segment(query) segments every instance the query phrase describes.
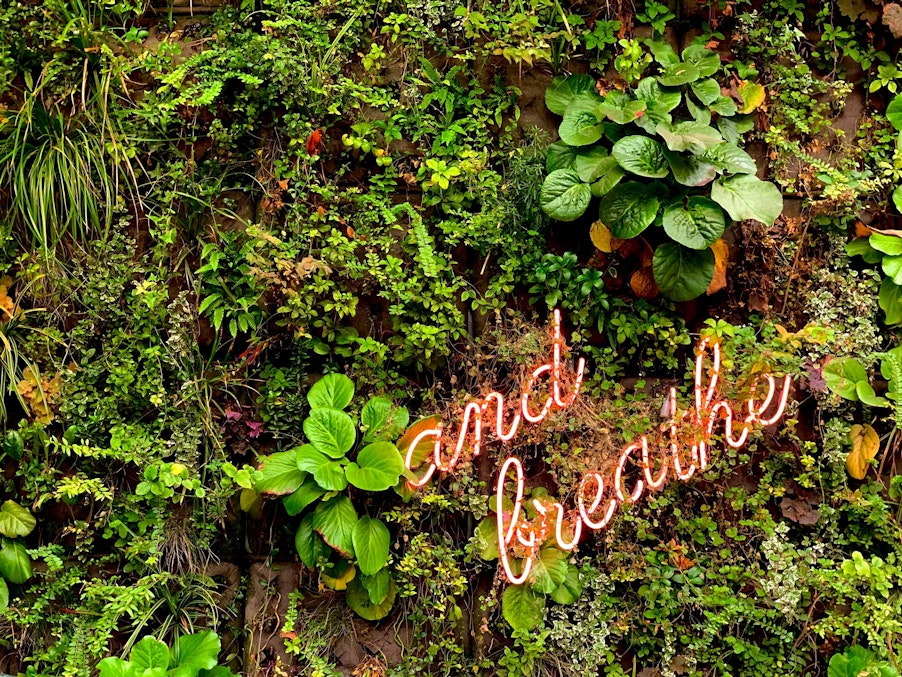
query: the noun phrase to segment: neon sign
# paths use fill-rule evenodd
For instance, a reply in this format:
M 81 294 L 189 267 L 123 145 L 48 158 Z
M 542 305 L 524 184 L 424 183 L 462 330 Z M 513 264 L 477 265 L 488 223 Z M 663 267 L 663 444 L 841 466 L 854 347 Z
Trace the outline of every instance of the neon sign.
M 523 465 L 516 456 L 508 456 L 501 465 L 495 491 L 495 511 L 501 564 L 507 580 L 520 585 L 530 576 L 535 553 L 551 532 L 550 519 L 557 546 L 568 552 L 577 546 L 584 528 L 599 530 L 607 526 L 619 504 L 638 502 L 646 489 L 657 490 L 665 484 L 671 469 L 678 480 L 684 481 L 708 467 L 711 436 L 720 424 L 726 444 L 737 449 L 744 445 L 753 426 L 774 424 L 785 412 L 791 379 L 785 375 L 779 394 L 774 376 L 764 375 L 768 392 L 759 402 L 756 398 L 757 381 L 744 405 L 746 414 L 740 422 L 732 404 L 717 397 L 721 360 L 719 344 L 706 338 L 698 345 L 694 378 L 694 406 L 686 412 L 677 411 L 676 388 L 669 389 L 669 421 L 659 428 L 666 440 L 655 465 L 647 434 L 623 449 L 609 482 L 597 469 L 585 472 L 576 490 L 575 508 L 568 510 L 558 501 L 549 506 L 533 499 L 532 504 L 540 518 L 529 521 L 523 508 L 525 485 Z M 462 461 L 467 450 L 473 458 L 480 454 L 488 433 L 501 442 L 511 441 L 524 423 L 539 424 L 553 411 L 570 407 L 580 392 L 585 370 L 585 360 L 581 357 L 572 373 L 562 362 L 562 355 L 567 349 L 561 334 L 560 312 L 555 309 L 552 328 L 552 358 L 533 370 L 514 408 L 507 405 L 504 396 L 496 391 L 466 404 L 455 440 L 451 441 L 442 425 L 421 431 L 411 442 L 405 454 L 405 465 L 409 471 L 417 448 L 431 439 L 432 454 L 424 473 L 416 480 L 407 480 L 411 489 L 423 487 L 437 472 L 449 473 Z M 502 508 L 509 476 L 512 472 L 515 495 L 512 512 Z M 537 385 L 542 377 L 549 379 L 548 395 L 542 403 L 533 401 Z M 518 575 L 511 565 L 511 548 L 524 552 L 524 563 Z M 630 462 L 640 470 L 631 490 L 624 486 Z M 705 361 L 710 351 L 709 382 L 705 383 Z M 483 419 L 490 419 L 492 423 L 484 427 Z M 764 415 L 773 406 L 773 414 Z

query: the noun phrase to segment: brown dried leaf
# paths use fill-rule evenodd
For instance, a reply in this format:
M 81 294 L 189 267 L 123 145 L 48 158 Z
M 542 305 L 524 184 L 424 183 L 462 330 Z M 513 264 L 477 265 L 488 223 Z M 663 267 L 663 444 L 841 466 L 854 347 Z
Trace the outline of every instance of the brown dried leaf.
M 653 271 L 650 266 L 645 266 L 636 270 L 631 277 L 630 282 L 630 287 L 638 298 L 649 300 L 655 298 L 659 293 L 659 289 L 654 279 Z
M 902 6 L 896 3 L 890 3 L 884 6 L 882 22 L 889 28 L 894 37 L 898 38 L 902 37 Z
M 718 239 L 711 247 L 715 255 L 715 270 L 714 275 L 706 291 L 706 295 L 711 295 L 721 290 L 726 287 L 727 281 L 726 273 L 729 260 L 729 250 L 727 245 L 723 239 Z

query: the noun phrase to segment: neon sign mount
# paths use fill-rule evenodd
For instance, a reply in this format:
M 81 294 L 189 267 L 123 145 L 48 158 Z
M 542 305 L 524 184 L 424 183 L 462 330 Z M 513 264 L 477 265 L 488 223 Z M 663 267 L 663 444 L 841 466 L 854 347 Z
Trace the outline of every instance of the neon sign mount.
M 772 374 L 759 378 L 744 405 L 746 414 L 740 422 L 732 404 L 716 395 L 721 366 L 720 344 L 706 338 L 698 345 L 694 377 L 694 406 L 686 412 L 677 411 L 676 388 L 669 389 L 670 420 L 659 428 L 666 440 L 655 469 L 648 434 L 623 449 L 610 482 L 597 469 L 585 472 L 576 490 L 575 508 L 567 509 L 557 501 L 550 506 L 534 499 L 532 503 L 539 518 L 528 521 L 523 508 L 525 481 L 522 461 L 511 455 L 502 462 L 496 485 L 494 505 L 501 565 L 506 579 L 515 585 L 525 583 L 531 572 L 535 553 L 552 531 L 558 547 L 568 552 L 578 545 L 584 528 L 597 531 L 606 527 L 620 504 L 637 502 L 646 490 L 658 490 L 666 483 L 671 469 L 678 480 L 685 481 L 708 466 L 711 439 L 717 426 L 722 425 L 723 440 L 733 449 L 744 446 L 753 426 L 775 424 L 786 408 L 791 378 L 786 375 L 779 390 Z M 568 350 L 561 334 L 561 312 L 553 311 L 551 360 L 533 370 L 514 408 L 507 404 L 504 395 L 495 391 L 466 403 L 455 440 L 450 439 L 442 425 L 419 432 L 406 450 L 405 465 L 410 471 L 416 449 L 431 440 L 432 453 L 426 457 L 428 464 L 419 479 L 406 482 L 411 489 L 424 487 L 437 472 L 448 474 L 463 460 L 466 451 L 473 458 L 480 454 L 489 434 L 504 444 L 515 437 L 522 424 L 539 424 L 553 411 L 569 408 L 579 395 L 585 372 L 585 360 L 581 357 L 567 382 L 562 356 Z M 542 377 L 550 379 L 547 398 L 541 404 L 532 402 L 537 384 Z M 512 512 L 502 509 L 509 477 L 512 472 L 515 489 Z M 640 470 L 630 492 L 624 486 L 630 459 Z M 518 575 L 511 566 L 511 549 L 523 554 L 523 565 Z M 760 380 L 767 382 L 767 394 L 758 402 L 756 392 Z M 705 361 L 710 352 L 709 382 L 705 383 Z M 691 439 L 687 459 L 684 450 L 686 438 Z M 773 408 L 771 415 L 765 416 L 767 410 Z M 489 417 L 492 424 L 482 424 Z

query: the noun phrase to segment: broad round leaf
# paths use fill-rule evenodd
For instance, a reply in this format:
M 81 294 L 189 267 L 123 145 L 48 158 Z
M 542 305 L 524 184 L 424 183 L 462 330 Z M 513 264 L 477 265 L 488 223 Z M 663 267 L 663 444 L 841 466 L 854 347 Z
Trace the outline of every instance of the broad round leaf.
M 353 611 L 366 620 L 374 621 L 383 618 L 388 615 L 394 603 L 396 596 L 396 587 L 393 581 L 389 581 L 389 590 L 381 603 L 375 604 L 371 601 L 370 594 L 361 581 L 356 578 L 348 584 L 346 595 L 346 602 Z
M 567 553 L 555 547 L 541 548 L 535 560 L 529 580 L 530 585 L 535 589 L 546 594 L 550 594 L 564 581 L 568 570 Z
M 858 401 L 857 383 L 868 380 L 867 373 L 863 365 L 857 359 L 850 357 L 833 358 L 823 367 L 822 373 L 828 389 L 846 399 L 853 401 Z
M 100 677 L 138 677 L 138 674 L 130 662 L 117 657 L 107 657 L 99 662 L 97 665 Z
M 550 173 L 560 169 L 570 169 L 574 168 L 576 158 L 579 152 L 578 148 L 568 145 L 561 140 L 550 145 L 546 153 L 546 172 Z
M 129 656 L 129 660 L 137 670 L 142 671 L 157 668 L 165 670 L 169 667 L 169 649 L 167 645 L 151 636 L 146 636 L 135 644 Z
M 755 174 L 756 170 L 755 162 L 748 153 L 727 141 L 710 146 L 700 157 L 704 161 L 713 165 L 720 170 L 735 174 Z
M 313 474 L 314 481 L 323 489 L 330 491 L 341 491 L 348 485 L 344 474 L 344 469 L 340 462 L 332 459 L 316 450 L 312 445 L 307 444 L 297 450 L 297 464 L 299 469 Z
M 650 105 L 654 105 L 655 110 L 660 113 L 670 112 L 678 106 L 683 98 L 680 89 L 664 90 L 655 79 L 651 77 L 647 77 L 642 80 L 637 87 L 635 93 L 637 97 L 645 101 Z
M 884 256 L 881 262 L 882 271 L 897 284 L 902 284 L 902 256 Z
M 599 120 L 593 111 L 569 108 L 565 114 L 559 129 L 559 134 L 562 141 L 571 146 L 585 146 L 596 142 L 603 136 L 603 128 Z
M 406 408 L 395 406 L 391 400 L 385 397 L 372 397 L 364 406 L 361 412 L 361 424 L 365 429 L 363 438 L 366 443 L 382 437 L 392 439 L 406 427 L 409 421 L 409 413 Z
M 575 158 L 573 168 L 579 176 L 580 180 L 586 183 L 591 183 L 599 177 L 605 171 L 606 163 L 612 162 L 617 163 L 608 155 L 608 151 L 602 145 L 597 145 L 579 149 Z
M 345 557 L 350 558 L 354 556 L 352 536 L 352 532 L 358 521 L 358 516 L 350 499 L 345 496 L 337 496 L 327 501 L 319 503 L 313 513 L 312 525 L 314 530 L 324 538 L 325 542 Z
M 750 173 L 727 178 L 722 178 L 714 182 L 712 186 L 711 198 L 725 209 L 732 219 L 739 221 L 747 219 L 757 220 L 769 226 L 773 224 L 782 211 L 783 207 L 782 195 L 774 184 L 760 180 Z
M 706 78 L 715 74 L 720 67 L 720 57 L 718 53 L 703 46 L 694 44 L 689 46 L 683 51 L 681 56 L 683 61 L 695 65 L 699 73 L 700 77 Z
M 591 193 L 596 196 L 600 196 L 606 193 L 618 183 L 625 174 L 616 159 L 607 155 L 605 150 L 605 155 L 592 161 L 585 159 L 581 162 L 577 160 L 577 171 L 583 181 L 591 184 Z
M 626 182 L 616 186 L 603 197 L 599 206 L 599 217 L 602 223 L 609 228 L 614 237 L 621 239 L 629 239 L 638 235 L 654 221 L 658 210 L 659 204 L 654 187 L 641 184 L 637 182 Z
M 372 575 L 361 574 L 359 580 L 362 585 L 368 592 L 370 601 L 373 605 L 381 604 L 387 597 L 391 589 L 391 578 L 387 567 L 384 567 Z
M 662 73 L 656 78 L 661 85 L 668 86 L 678 86 L 692 82 L 700 78 L 701 74 L 698 68 L 692 63 L 685 62 L 667 66 L 662 69 Z
M 578 218 L 585 212 L 591 200 L 591 191 L 590 186 L 582 182 L 574 170 L 555 170 L 545 178 L 542 186 L 540 198 L 542 207 L 546 214 L 559 221 L 572 221 Z
M 26 536 L 36 527 L 36 520 L 28 510 L 12 500 L 6 500 L 0 507 L 0 535 L 9 537 Z
M 550 86 L 545 90 L 545 102 L 549 110 L 558 115 L 564 115 L 569 106 L 577 96 L 597 96 L 595 85 L 595 79 L 588 75 L 580 74 L 562 78 L 555 78 Z
M 295 537 L 295 546 L 302 562 L 309 568 L 315 568 L 318 562 L 329 557 L 330 551 L 328 546 L 319 534 L 316 533 L 313 528 L 313 513 L 304 516 L 298 526 Z
M 611 153 L 623 169 L 640 176 L 652 178 L 662 178 L 668 176 L 668 165 L 661 144 L 648 137 L 639 135 L 631 135 L 619 139 L 613 146 Z
M 217 665 L 220 648 L 220 639 L 215 632 L 209 630 L 193 634 L 177 636 L 170 652 L 170 665 L 176 668 L 168 673 L 172 677 L 195 677 L 200 670 L 213 668 Z
M 886 315 L 885 321 L 888 326 L 894 326 L 902 323 L 902 287 L 896 284 L 888 278 L 885 278 L 881 284 L 878 296 L 879 305 Z
M 21 541 L 2 538 L 0 542 L 0 575 L 8 581 L 15 584 L 22 584 L 32 576 L 32 566 L 24 545 Z
M 24 441 L 20 433 L 16 431 L 9 431 L 4 438 L 2 448 L 3 452 L 13 458 L 14 460 L 19 461 L 24 453 Z
M 359 519 L 352 532 L 352 540 L 357 562 L 361 572 L 366 575 L 373 575 L 385 566 L 389 558 L 390 535 L 389 530 L 381 520 L 371 518 L 366 515 Z
M 702 104 L 708 106 L 715 102 L 721 95 L 720 85 L 712 78 L 707 78 L 692 83 L 691 88 L 693 92 Z
M 307 399 L 312 409 L 319 408 L 332 408 L 341 410 L 349 405 L 354 395 L 354 383 L 350 378 L 342 374 L 332 373 L 324 376 L 312 386 L 307 394 Z
M 893 256 L 897 256 L 902 255 L 902 237 L 875 232 L 870 235 L 868 241 L 870 246 L 880 252 Z
M 663 294 L 674 301 L 688 301 L 704 293 L 713 277 L 715 268 L 715 255 L 711 249 L 697 250 L 689 249 L 677 243 L 665 243 L 656 249 L 653 259 L 653 268 L 655 280 Z
M 703 186 L 714 180 L 717 175 L 717 168 L 700 157 L 689 155 L 684 155 L 666 150 L 665 155 L 675 180 L 682 185 L 693 187 Z
M 656 131 L 665 141 L 669 150 L 678 152 L 683 151 L 689 151 L 695 154 L 700 154 L 709 148 L 723 142 L 721 134 L 714 128 L 697 121 L 683 121 L 675 124 L 661 123 L 656 127 Z
M 725 228 L 723 213 L 720 207 L 712 201 L 706 198 L 697 196 L 687 199 L 685 206 L 681 201 L 666 208 L 663 214 L 663 226 L 666 232 L 672 239 L 681 244 L 692 249 L 704 249 L 710 246 L 722 236 Z
M 551 594 L 552 599 L 557 603 L 566 605 L 576 602 L 582 594 L 583 587 L 579 577 L 579 569 L 575 566 L 569 563 L 566 576 L 562 582 Z
M 330 589 L 338 591 L 346 590 L 350 581 L 356 577 L 357 572 L 357 568 L 342 558 L 339 563 L 330 563 L 329 571 L 323 570 L 327 567 L 320 568 L 320 577 L 323 584 Z
M 538 593 L 526 585 L 510 585 L 504 591 L 502 598 L 502 612 L 505 619 L 514 629 L 532 630 L 542 623 L 545 604 L 545 596 Z
M 333 458 L 339 458 L 345 455 L 352 447 L 356 439 L 356 428 L 352 419 L 347 413 L 333 408 L 318 408 L 312 410 L 303 423 L 303 430 L 309 442 L 319 451 Z
M 297 449 L 284 452 L 278 452 L 265 457 L 258 469 L 262 473 L 262 477 L 255 481 L 254 488 L 257 493 L 264 494 L 284 495 L 294 492 L 306 480 L 306 473 L 300 470 L 297 463 Z
M 902 131 L 902 95 L 898 95 L 891 101 L 886 110 L 886 116 L 891 125 L 897 130 Z
M 323 496 L 327 491 L 319 485 L 314 477 L 308 477 L 302 485 L 293 493 L 283 498 L 283 502 L 287 513 L 291 516 L 297 515 L 308 506 Z
M 360 452 L 355 463 L 351 463 L 346 469 L 346 476 L 349 482 L 358 488 L 368 491 L 382 491 L 395 485 L 404 469 L 404 464 L 400 453 L 394 444 L 386 442 L 375 442 L 364 447 Z
M 498 545 L 497 525 L 496 518 L 490 516 L 482 519 L 475 529 L 473 539 L 476 551 L 481 558 L 485 560 L 494 560 L 500 558 L 500 553 Z

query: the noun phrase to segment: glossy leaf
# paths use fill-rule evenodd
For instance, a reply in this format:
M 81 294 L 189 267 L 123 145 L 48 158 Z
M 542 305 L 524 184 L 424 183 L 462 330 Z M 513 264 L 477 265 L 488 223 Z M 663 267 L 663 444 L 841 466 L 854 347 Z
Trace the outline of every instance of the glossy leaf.
M 689 62 L 684 62 L 667 66 L 663 68 L 661 73 L 657 78 L 658 82 L 665 86 L 680 86 L 695 81 L 701 77 L 701 72 L 695 65 Z
M 365 430 L 363 437 L 364 442 L 371 442 L 381 437 L 393 438 L 407 426 L 409 421 L 409 413 L 406 408 L 397 406 L 388 398 L 376 396 L 367 401 L 361 412 L 361 423 Z
M 688 301 L 704 293 L 713 278 L 715 262 L 715 256 L 711 249 L 698 250 L 690 249 L 676 243 L 665 243 L 656 249 L 653 260 L 653 268 L 655 280 L 663 294 L 674 301 Z
M 9 607 L 9 592 L 7 584 L 5 580 L 0 576 L 0 613 Z
M 535 559 L 529 580 L 529 584 L 535 589 L 546 594 L 552 593 L 566 578 L 568 568 L 567 553 L 555 547 L 545 547 L 540 549 Z
M 700 77 L 707 78 L 715 74 L 720 67 L 720 57 L 718 53 L 703 46 L 693 44 L 684 49 L 681 55 L 683 61 L 693 64 L 698 70 Z
M 333 408 L 318 408 L 312 410 L 303 423 L 304 432 L 309 442 L 319 451 L 333 458 L 339 458 L 345 455 L 353 446 L 356 439 L 356 428 L 352 419 L 347 413 Z
M 134 667 L 130 662 L 117 657 L 108 657 L 98 662 L 97 667 L 100 677 L 138 677 L 138 673 Z
M 561 169 L 573 169 L 579 152 L 578 148 L 571 146 L 561 141 L 550 144 L 546 153 L 546 172 L 550 174 L 552 172 Z
M 312 527 L 325 541 L 329 545 L 345 557 L 350 558 L 354 557 L 352 534 L 358 520 L 358 516 L 350 499 L 345 496 L 336 496 L 329 500 L 319 503 L 313 513 Z
M 394 444 L 387 442 L 376 442 L 368 445 L 361 450 L 357 457 L 356 462 L 350 464 L 346 469 L 346 475 L 349 482 L 358 488 L 369 491 L 382 491 L 395 485 L 404 469 L 403 459 Z
M 558 115 L 563 116 L 572 102 L 579 96 L 597 96 L 595 88 L 595 79 L 588 75 L 580 74 L 562 78 L 555 78 L 550 86 L 545 90 L 545 103 L 549 110 Z
M 366 575 L 373 575 L 386 565 L 389 557 L 390 535 L 389 530 L 381 520 L 371 518 L 366 515 L 359 519 L 352 532 L 352 541 L 358 565 L 362 573 Z
M 327 491 L 318 484 L 316 479 L 310 475 L 304 482 L 295 492 L 283 498 L 283 503 L 289 516 L 294 516 L 298 514 L 311 504 L 323 496 Z
M 885 278 L 881 284 L 878 297 L 879 304 L 885 315 L 885 321 L 888 326 L 894 326 L 902 324 L 902 286 L 896 284 L 888 278 Z
M 6 500 L 0 507 L 0 535 L 12 538 L 20 536 L 27 536 L 36 527 L 36 521 L 34 517 L 28 510 L 12 500 Z
M 396 598 L 396 587 L 393 581 L 389 580 L 389 589 L 384 599 L 378 604 L 373 603 L 370 597 L 370 593 L 360 580 L 356 579 L 349 583 L 346 594 L 346 602 L 353 611 L 366 620 L 375 621 L 383 618 L 389 614 Z
M 681 244 L 692 249 L 704 249 L 710 246 L 722 236 L 725 228 L 725 224 L 722 210 L 716 203 L 704 197 L 696 196 L 688 199 L 685 203 L 681 202 L 676 203 L 666 208 L 663 214 L 663 226 L 666 232 L 672 239 Z
M 579 577 L 579 569 L 572 564 L 568 564 L 567 573 L 564 579 L 561 583 L 551 594 L 552 599 L 557 603 L 566 605 L 575 603 L 582 594 L 583 587 Z
M 137 670 L 142 671 L 158 668 L 165 670 L 169 667 L 169 649 L 167 645 L 151 636 L 146 636 L 135 644 L 129 656 L 129 660 Z
M 580 149 L 576 156 L 573 167 L 582 182 L 591 183 L 604 173 L 612 162 L 616 166 L 616 161 L 608 155 L 607 151 L 603 146 L 597 145 L 584 149 Z
M 871 460 L 876 457 L 880 447 L 879 437 L 873 427 L 867 424 L 861 425 L 852 425 L 849 433 L 852 444 L 852 450 L 847 457 L 847 470 L 850 476 L 858 480 L 864 479 Z
M 392 581 L 387 567 L 384 567 L 372 575 L 361 574 L 359 581 L 368 593 L 370 602 L 374 605 L 379 605 L 387 598 L 391 589 Z
M 170 654 L 170 665 L 175 666 L 168 674 L 172 677 L 195 677 L 201 669 L 210 669 L 216 666 L 220 649 L 220 639 L 215 632 L 208 630 L 188 635 L 178 635 L 174 641 Z
M 590 186 L 581 181 L 579 176 L 574 170 L 555 170 L 545 178 L 541 189 L 540 200 L 543 211 L 555 220 L 567 222 L 579 218 L 587 209 L 592 198 Z
M 636 175 L 651 178 L 662 178 L 667 176 L 669 169 L 661 144 L 646 136 L 633 135 L 621 138 L 613 146 L 611 154 L 622 168 Z
M 355 388 L 352 380 L 343 374 L 333 373 L 323 376 L 312 386 L 307 394 L 307 399 L 311 409 L 324 408 L 343 409 L 348 406 L 353 398 Z
M 602 198 L 599 207 L 599 217 L 602 223 L 609 228 L 614 237 L 621 239 L 629 239 L 638 235 L 654 221 L 658 210 L 659 204 L 654 187 L 634 182 L 626 182 L 616 186 Z
M 263 494 L 284 495 L 294 492 L 306 480 L 306 473 L 300 470 L 297 465 L 296 449 L 284 452 L 278 452 L 265 457 L 258 469 L 262 473 L 262 477 L 255 481 L 254 489 L 258 493 Z
M 690 87 L 692 91 L 702 104 L 708 106 L 715 102 L 721 95 L 720 85 L 712 78 L 707 78 L 691 83 Z
M 603 136 L 603 128 L 597 116 L 593 111 L 568 109 L 559 128 L 560 139 L 569 145 L 577 147 L 592 144 L 598 141 Z
M 666 150 L 665 155 L 674 178 L 679 184 L 691 187 L 699 187 L 708 184 L 717 177 L 717 168 L 698 157 L 691 155 L 684 155 Z
M 700 159 L 715 166 L 721 171 L 737 174 L 756 174 L 756 164 L 749 154 L 732 143 L 722 142 L 711 146 L 701 154 Z
M 672 125 L 664 123 L 658 124 L 656 131 L 665 141 L 669 150 L 674 151 L 689 151 L 695 154 L 700 154 L 709 148 L 723 141 L 721 134 L 714 128 L 696 121 L 683 121 Z
M 857 359 L 850 357 L 832 358 L 823 368 L 822 373 L 828 388 L 832 391 L 847 400 L 858 401 L 858 397 L 856 383 L 863 381 L 868 382 L 867 373 L 863 365 Z
M 869 244 L 875 249 L 880 252 L 894 256 L 902 255 L 902 237 L 875 232 L 869 236 Z
M 8 581 L 15 584 L 22 584 L 32 576 L 32 568 L 31 561 L 27 554 L 25 545 L 21 541 L 4 538 L 0 538 L 0 575 Z
M 757 220 L 769 226 L 773 224 L 782 211 L 783 205 L 782 195 L 774 184 L 760 180 L 750 173 L 727 178 L 721 178 L 712 185 L 711 198 L 727 211 L 731 218 L 737 221 L 748 219 Z
M 309 568 L 315 568 L 318 562 L 329 557 L 330 551 L 328 546 L 319 534 L 314 531 L 313 524 L 313 514 L 311 513 L 304 516 L 301 520 L 296 531 L 295 538 L 295 546 L 302 562 Z
M 531 630 L 539 626 L 542 622 L 545 603 L 545 596 L 535 591 L 527 585 L 509 585 L 504 591 L 502 597 L 502 613 L 504 618 L 513 629 Z

